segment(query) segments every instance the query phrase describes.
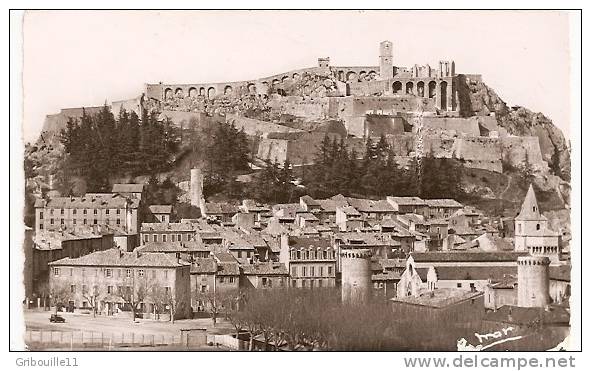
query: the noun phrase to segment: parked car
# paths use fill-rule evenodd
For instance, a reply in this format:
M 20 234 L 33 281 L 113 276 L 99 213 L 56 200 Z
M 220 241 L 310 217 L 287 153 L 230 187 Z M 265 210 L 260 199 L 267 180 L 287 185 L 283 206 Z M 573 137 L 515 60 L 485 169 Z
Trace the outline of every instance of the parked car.
M 58 323 L 62 323 L 67 322 L 64 320 L 66 319 L 61 316 L 56 314 L 52 314 L 50 318 L 50 322 Z

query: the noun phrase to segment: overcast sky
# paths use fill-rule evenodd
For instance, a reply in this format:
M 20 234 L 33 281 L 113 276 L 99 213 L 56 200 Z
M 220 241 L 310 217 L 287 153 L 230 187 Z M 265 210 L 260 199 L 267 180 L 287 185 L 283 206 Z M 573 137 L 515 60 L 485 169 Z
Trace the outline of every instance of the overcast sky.
M 29 141 L 37 138 L 46 114 L 57 113 L 60 108 L 100 105 L 106 102 L 139 96 L 146 82 L 185 83 L 234 81 L 258 78 L 298 68 L 315 66 L 318 57 L 329 56 L 333 65 L 378 65 L 378 42 L 390 39 L 394 45 L 394 64 L 400 66 L 429 63 L 433 67 L 441 59 L 454 59 L 457 73 L 478 73 L 508 104 L 524 106 L 547 115 L 569 136 L 569 41 L 568 14 L 559 12 L 485 11 L 388 11 L 294 11 L 206 12 L 170 11 L 152 12 L 142 11 L 114 12 L 108 11 L 66 12 L 27 12 L 24 23 L 24 138 Z

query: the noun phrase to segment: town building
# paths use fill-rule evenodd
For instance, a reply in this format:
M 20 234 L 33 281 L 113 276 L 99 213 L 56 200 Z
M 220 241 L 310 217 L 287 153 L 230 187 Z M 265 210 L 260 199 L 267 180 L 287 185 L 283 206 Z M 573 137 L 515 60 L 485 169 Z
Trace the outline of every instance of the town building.
M 30 256 L 31 262 L 31 290 L 37 298 L 48 294 L 49 263 L 66 257 L 77 258 L 98 251 L 102 251 L 110 249 L 114 247 L 113 234 L 105 233 L 89 227 L 86 228 L 81 227 L 73 229 L 69 229 L 62 231 L 46 231 L 36 234 L 32 240 L 32 248 Z
M 208 310 L 213 303 L 213 300 L 218 300 L 220 303 L 227 299 L 226 295 L 234 295 L 239 291 L 240 273 L 238 262 L 225 262 L 213 257 L 208 258 L 200 258 L 193 261 L 191 265 L 191 304 L 194 312 L 202 312 Z
M 63 305 L 74 309 L 89 310 L 95 309 L 99 313 L 107 315 L 125 316 L 131 314 L 131 306 L 135 305 L 138 313 L 147 318 L 152 318 L 153 314 L 160 311 L 169 312 L 162 309 L 168 306 L 172 310 L 174 319 L 191 318 L 190 295 L 190 264 L 167 254 L 159 253 L 124 252 L 118 249 L 109 249 L 74 258 L 64 258 L 50 263 L 50 288 L 54 294 L 60 292 L 64 300 Z
M 297 237 L 284 235 L 281 239 L 281 250 L 279 258 L 279 262 L 285 264 L 290 274 L 290 287 L 296 288 L 334 287 L 336 283 L 336 252 L 330 239 L 329 238 L 309 237 Z
M 83 196 L 57 197 L 46 199 L 37 199 L 35 203 L 35 230 L 37 234 L 46 231 L 53 231 L 86 226 L 111 226 L 122 228 L 128 234 L 135 234 L 139 233 L 138 218 L 139 199 L 132 197 L 127 197 L 117 193 L 88 193 Z
M 249 289 L 260 289 L 283 288 L 288 287 L 289 273 L 286 267 L 283 263 L 273 262 L 256 262 L 252 264 L 241 265 L 240 288 Z
M 153 216 L 158 222 L 163 223 L 171 223 L 172 205 L 150 205 L 149 210 Z

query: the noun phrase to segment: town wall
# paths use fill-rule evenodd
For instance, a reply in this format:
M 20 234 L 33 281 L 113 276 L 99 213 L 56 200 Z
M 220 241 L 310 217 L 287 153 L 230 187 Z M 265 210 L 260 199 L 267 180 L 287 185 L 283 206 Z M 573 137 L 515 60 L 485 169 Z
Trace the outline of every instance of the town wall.
M 464 134 L 477 137 L 481 135 L 479 124 L 479 119 L 475 117 L 466 118 L 454 117 L 423 116 L 422 119 L 422 124 L 424 129 L 450 131 L 460 134 Z

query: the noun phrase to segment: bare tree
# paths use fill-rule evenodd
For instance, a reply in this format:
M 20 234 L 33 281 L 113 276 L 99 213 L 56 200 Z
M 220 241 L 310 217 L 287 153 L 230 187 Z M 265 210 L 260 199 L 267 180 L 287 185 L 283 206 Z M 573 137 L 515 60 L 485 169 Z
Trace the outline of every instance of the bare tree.
M 136 311 L 139 305 L 145 301 L 149 294 L 149 286 L 147 280 L 142 278 L 138 279 L 133 278 L 133 286 L 128 286 L 126 290 L 122 290 L 117 294 L 123 300 L 125 304 L 128 304 L 131 310 L 132 317 L 132 321 L 135 322 L 136 316 Z
M 51 286 L 50 296 L 52 303 L 55 307 L 55 313 L 57 316 L 59 305 L 65 306 L 65 303 L 70 300 L 72 294 L 70 288 L 65 283 L 59 282 L 53 282 Z
M 85 300 L 87 300 L 91 308 L 93 313 L 93 317 L 96 317 L 96 314 L 100 297 L 100 291 L 98 285 L 93 285 L 92 290 L 88 290 L 88 288 L 84 284 L 82 295 Z

